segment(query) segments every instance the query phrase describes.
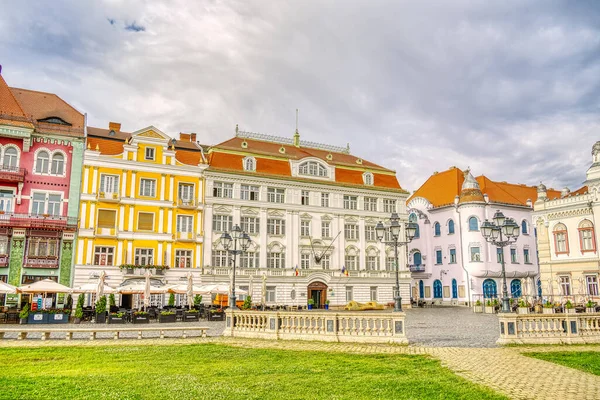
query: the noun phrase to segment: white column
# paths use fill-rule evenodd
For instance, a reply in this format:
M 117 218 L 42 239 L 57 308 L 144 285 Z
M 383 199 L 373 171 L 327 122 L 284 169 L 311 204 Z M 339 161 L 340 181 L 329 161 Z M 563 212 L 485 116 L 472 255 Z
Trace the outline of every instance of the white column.
M 89 228 L 95 228 L 95 210 L 96 204 L 92 202 L 90 206 L 89 221 Z
M 124 231 L 125 229 L 124 222 L 125 224 L 125 207 L 124 205 L 120 205 L 119 208 L 119 214 L 118 231 Z
M 95 194 L 97 193 L 98 175 L 98 168 L 96 167 L 91 167 L 93 168 L 93 172 L 92 189 L 92 193 Z
M 134 230 L 134 208 L 133 206 L 129 206 L 129 210 L 128 215 L 129 217 L 128 222 L 128 226 L 126 230 L 129 231 L 133 232 Z
M 127 252 L 126 263 L 128 264 L 132 264 L 133 260 L 133 255 L 134 257 L 133 250 L 133 244 L 131 240 L 127 242 Z
M 127 190 L 126 192 L 127 186 L 127 174 L 128 170 L 124 170 L 122 171 L 121 180 L 121 197 L 127 197 Z
M 164 208 L 161 207 L 159 210 L 158 230 L 158 233 L 163 233 L 164 231 Z
M 164 258 L 163 249 L 163 244 L 162 242 L 158 242 L 157 253 L 157 265 L 163 265 L 164 263 L 163 256 Z
M 130 185 L 130 192 L 129 197 L 134 198 L 135 196 L 136 181 L 136 172 L 134 171 L 133 170 Z
M 299 228 L 300 224 L 299 219 L 299 215 L 298 211 L 288 211 L 289 218 L 291 222 L 289 230 L 286 230 L 286 237 L 287 245 L 286 257 L 289 253 L 290 264 L 290 268 L 295 268 L 297 264 L 300 269 L 299 254 L 299 234 L 300 236 Z
M 77 264 L 81 265 L 82 263 L 83 265 L 84 248 L 85 242 L 84 244 L 84 239 L 80 239 L 78 240 L 77 257 Z
M 166 251 L 164 263 L 165 263 L 172 267 L 171 260 L 173 259 L 172 248 L 172 243 L 168 242 L 166 246 Z
M 259 254 L 260 260 L 260 267 L 267 267 L 267 220 L 268 216 L 267 213 L 267 209 L 261 207 L 260 214 L 260 238 L 259 242 L 260 246 Z M 208 218 L 208 214 L 206 217 Z M 206 230 L 209 231 L 209 229 Z
M 160 196 L 160 200 L 163 201 L 165 200 L 165 188 L 166 174 L 161 174 L 161 183 Z
M 169 183 L 170 186 L 168 196 L 168 200 L 171 202 L 175 201 L 174 200 L 174 195 L 176 195 L 176 191 L 174 188 L 174 178 L 171 174 L 170 176 Z
M 85 218 L 87 209 L 87 202 L 83 201 L 81 203 L 81 216 L 83 216 L 82 220 L 83 226 L 84 229 L 88 228 L 88 220 Z
M 84 167 L 83 185 L 82 190 L 82 194 L 86 194 L 88 193 L 89 175 L 89 167 L 87 166 Z
M 172 234 L 173 230 L 173 209 L 168 209 L 167 216 L 167 232 L 165 233 Z
M 366 246 L 365 227 L 365 223 L 364 216 L 360 216 L 358 223 L 359 229 L 358 227 L 359 233 L 359 245 L 360 253 L 359 257 L 360 261 L 360 269 L 366 270 L 367 267 L 366 262 Z
M 117 245 L 117 249 L 116 260 L 115 264 L 118 265 L 123 263 L 123 242 L 120 240 L 118 240 Z
M 202 267 L 201 252 L 201 248 L 200 244 L 197 244 L 195 248 L 195 265 L 196 267 L 201 269 Z
M 86 264 L 90 265 L 92 263 L 93 249 L 93 240 L 89 239 L 88 240 L 87 245 L 86 260 Z

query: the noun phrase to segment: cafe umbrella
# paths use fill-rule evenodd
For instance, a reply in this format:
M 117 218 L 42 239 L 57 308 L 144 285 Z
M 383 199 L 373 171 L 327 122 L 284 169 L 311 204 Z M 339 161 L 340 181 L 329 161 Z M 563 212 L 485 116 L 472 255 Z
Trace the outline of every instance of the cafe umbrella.
M 16 293 L 16 287 L 13 286 L 4 282 L 0 281 L 0 294 L 12 294 Z
M 187 282 L 187 300 L 190 311 L 192 309 L 194 305 L 194 301 L 193 296 L 194 296 L 193 285 L 193 276 L 191 272 L 188 272 L 187 277 L 188 281 Z
M 18 293 L 33 294 L 38 293 L 42 293 L 44 300 L 47 296 L 47 294 L 66 293 L 71 292 L 71 288 L 54 281 L 50 279 L 44 279 L 30 284 L 21 286 L 16 289 Z M 42 308 L 45 308 L 45 301 L 42 306 Z

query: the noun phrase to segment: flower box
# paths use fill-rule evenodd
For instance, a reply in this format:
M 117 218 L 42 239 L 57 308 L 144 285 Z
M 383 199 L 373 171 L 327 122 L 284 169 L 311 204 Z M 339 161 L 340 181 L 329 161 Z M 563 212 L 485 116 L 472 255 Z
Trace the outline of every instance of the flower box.
M 123 324 L 126 322 L 124 316 L 119 317 L 117 316 L 109 315 L 107 322 L 109 324 Z
M 493 306 L 485 306 L 485 313 L 494 314 L 495 312 L 495 307 Z
M 164 269 L 155 269 L 155 275 L 164 275 Z
M 95 319 L 96 323 L 102 324 L 106 323 L 106 313 L 101 313 L 99 314 L 95 314 Z
M 476 313 L 482 313 L 483 311 L 483 306 L 481 305 L 477 305 L 473 306 L 473 312 Z
M 197 312 L 191 312 L 185 311 L 184 314 L 183 318 L 183 322 L 194 322 L 199 321 L 199 313 Z M 222 312 L 221 315 L 223 315 Z
M 172 314 L 168 315 L 159 315 L 159 323 L 172 323 L 176 322 L 176 314 Z
M 595 313 L 596 311 L 595 312 L 595 307 L 587 307 L 586 309 L 586 313 Z
M 545 314 L 553 314 L 555 313 L 555 309 L 553 308 L 543 307 L 542 309 L 542 313 Z
M 48 323 L 53 324 L 61 324 L 68 323 L 69 321 L 69 313 L 64 313 L 60 312 L 62 313 L 47 314 L 48 322 Z
M 223 321 L 224 319 L 224 313 L 216 313 L 209 312 L 207 318 L 210 321 Z
M 149 316 L 148 314 L 140 315 L 136 315 L 134 314 L 132 319 L 132 323 L 135 324 L 145 324 L 149 323 Z
M 565 313 L 570 314 L 574 314 L 576 313 L 576 309 L 574 308 L 565 308 Z
M 48 314 L 40 312 L 30 312 L 29 316 L 28 317 L 28 324 L 44 324 L 48 323 Z
M 517 313 L 521 315 L 529 314 L 529 308 L 527 307 L 518 307 L 517 309 Z

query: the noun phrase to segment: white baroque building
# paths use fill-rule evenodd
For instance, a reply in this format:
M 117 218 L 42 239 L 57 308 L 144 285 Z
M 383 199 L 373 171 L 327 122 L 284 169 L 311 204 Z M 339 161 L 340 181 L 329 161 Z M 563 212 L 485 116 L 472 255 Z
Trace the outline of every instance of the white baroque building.
M 486 297 L 502 297 L 501 268 L 499 250 L 485 241 L 478 227 L 487 219 L 491 221 L 495 212 L 499 210 L 507 217 L 514 219 L 521 226 L 521 233 L 517 241 L 504 249 L 504 254 L 509 296 L 537 295 L 538 266 L 534 228 L 531 223 L 532 205 L 537 193 L 535 187 L 492 181 L 484 176 L 474 178 L 469 170 L 462 171 L 454 166 L 446 171 L 434 174 L 407 200 L 409 219 L 419 224 L 419 234 L 409 246 L 409 260 L 412 282 L 412 298 L 433 302 L 437 304 L 462 305 Z
M 363 302 L 374 300 L 384 304 L 393 301 L 393 288 L 395 280 L 393 250 L 376 240 L 375 228 L 376 222 L 388 220 L 392 212 L 397 212 L 404 223 L 407 218 L 405 204 L 408 194 L 399 185 L 395 172 L 350 154 L 349 149 L 301 141 L 297 131 L 292 139 L 245 132 L 236 130 L 236 136 L 208 150 L 209 167 L 204 171 L 206 189 L 205 204 L 203 283 L 229 282 L 232 271 L 230 259 L 220 241 L 221 234 L 237 224 L 251 236 L 252 246 L 236 259 L 236 286 L 247 289 L 256 303 L 264 300 L 268 304 L 305 305 L 311 297 L 317 306 L 323 306 L 327 300 L 334 306 L 341 306 L 352 300 Z M 401 275 L 401 294 L 405 303 L 410 301 L 410 276 L 406 267 L 406 258 L 403 252 L 400 257 Z

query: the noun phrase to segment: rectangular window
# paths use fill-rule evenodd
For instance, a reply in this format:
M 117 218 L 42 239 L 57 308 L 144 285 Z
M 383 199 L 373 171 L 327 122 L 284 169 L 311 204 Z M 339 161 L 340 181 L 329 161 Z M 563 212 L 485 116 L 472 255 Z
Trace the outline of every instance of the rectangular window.
M 343 203 L 344 209 L 357 210 L 357 206 L 358 200 L 357 196 L 345 195 L 344 195 L 343 199 Z
M 499 247 L 497 249 L 497 261 L 498 263 L 502 263 L 503 255 L 503 249 Z
M 233 198 L 233 183 L 218 182 L 214 182 L 213 189 L 213 197 L 226 198 Z
M 320 267 L 321 265 L 322 269 L 330 269 L 330 264 L 331 266 L 330 259 L 330 254 L 323 254 L 320 263 Z
M 266 289 L 266 302 L 273 303 L 277 302 L 276 301 L 276 286 L 267 286 Z
M 247 251 L 248 252 L 243 252 L 240 256 L 240 266 L 243 268 L 259 268 L 259 252 Z
M 329 206 L 329 193 L 321 193 L 321 207 L 325 207 L 328 208 Z
M 353 224 L 347 223 L 344 228 L 345 239 L 348 240 L 358 240 L 359 238 L 359 234 L 358 230 L 359 226 L 357 224 Z
M 154 213 L 140 212 L 138 214 L 138 230 L 143 231 L 153 231 L 154 229 Z
M 370 289 L 370 300 L 373 301 L 378 301 L 377 290 L 378 289 L 377 286 L 371 286 Z
M 526 264 L 531 264 L 530 255 L 529 249 L 525 249 L 523 250 L 524 262 Z
M 375 226 L 371 225 L 366 225 L 365 228 L 365 239 L 368 241 L 375 241 L 377 240 L 376 235 Z
M 444 263 L 442 261 L 442 250 L 436 250 L 436 264 L 440 265 L 440 264 Z
M 579 230 L 580 234 L 581 246 L 583 251 L 590 251 L 594 250 L 593 237 L 593 229 L 581 229 L 580 232 Z
M 268 187 L 267 192 L 267 201 L 273 203 L 285 203 L 285 189 Z
M 48 199 L 48 207 L 47 212 L 49 215 L 56 216 L 60 216 L 61 214 L 61 195 L 57 194 L 49 194 Z
M 562 232 L 557 232 L 559 233 L 555 233 L 556 243 L 557 253 L 565 253 L 567 252 L 566 233 Z
M 140 188 L 139 192 L 140 196 L 149 197 L 155 197 L 156 189 L 156 180 L 152 179 L 146 179 L 142 178 L 141 180 L 140 178 Z
M 100 179 L 100 192 L 108 193 L 112 194 L 113 193 L 119 193 L 119 175 L 111 175 L 101 174 Z
M 450 256 L 450 264 L 453 264 L 457 262 L 456 259 L 456 249 L 452 248 L 449 252 Z
M 240 222 L 240 226 L 243 231 L 249 234 L 258 234 L 259 232 L 260 222 L 260 218 L 256 217 L 241 217 Z
M 301 192 L 301 204 L 304 205 L 309 205 L 309 191 L 303 190 Z
M 346 295 L 346 302 L 354 301 L 353 300 L 353 287 L 351 286 L 346 286 L 346 291 L 345 289 Z
M 364 210 L 367 211 L 372 211 L 376 212 L 377 210 L 377 198 L 369 197 L 365 197 L 364 200 Z
M 586 278 L 587 287 L 588 291 L 588 295 L 593 296 L 599 296 L 598 279 L 596 275 L 587 275 Z
M 376 256 L 367 256 L 366 259 L 366 269 L 369 270 L 376 271 L 374 270 L 379 270 L 379 258 Z
M 345 266 L 348 271 L 355 271 L 359 269 L 358 262 L 358 257 L 354 255 L 346 255 L 345 258 Z
M 192 266 L 192 250 L 181 250 L 179 249 L 175 251 L 175 267 L 178 268 L 191 268 Z
M 46 194 L 44 193 L 33 193 L 32 202 L 32 214 L 38 214 L 40 215 L 45 213 L 45 204 Z
M 58 253 L 58 240 L 45 238 L 31 237 L 28 241 L 28 248 L 27 253 L 29 257 L 57 257 Z
M 176 228 L 177 232 L 188 233 L 194 232 L 193 231 L 193 216 L 185 215 L 178 215 L 177 218 L 176 224 Z
M 229 263 L 227 251 L 223 250 L 213 250 L 212 255 L 212 265 L 215 267 L 225 267 L 229 266 Z
M 310 221 L 301 221 L 300 224 L 300 236 L 305 237 L 309 237 L 310 235 Z
M 471 260 L 473 262 L 477 262 L 481 261 L 480 250 L 480 248 L 478 247 L 472 247 L 470 248 Z
M 511 263 L 518 263 L 517 256 L 517 249 L 515 248 L 511 248 L 510 251 L 511 259 Z
M 311 254 L 301 254 L 300 263 L 300 268 L 303 269 L 308 269 L 310 268 Z
M 94 265 L 101 266 L 112 266 L 114 261 L 114 247 L 99 246 L 95 246 L 94 251 Z
M 231 231 L 232 227 L 232 222 L 233 218 L 232 216 L 224 215 L 213 215 L 213 231 L 218 232 L 227 232 Z
M 0 255 L 7 255 L 8 253 L 8 248 L 9 238 L 6 236 L 0 236 Z
M 285 235 L 285 219 L 269 218 L 267 221 L 267 233 L 270 235 Z
M 386 270 L 391 271 L 395 270 L 395 257 L 386 257 Z
M 567 296 L 571 295 L 570 277 L 568 276 L 560 276 L 560 283 L 561 291 L 563 296 Z
M 98 210 L 98 215 L 97 228 L 103 228 L 114 229 L 116 225 L 116 210 Z
M 178 187 L 178 197 L 180 201 L 187 202 L 193 200 L 194 196 L 194 185 L 192 184 L 188 184 L 180 183 Z
M 285 253 L 281 252 L 268 252 L 267 255 L 267 266 L 268 268 L 277 269 L 285 268 Z
M 384 212 L 387 213 L 395 213 L 396 211 L 396 200 L 389 199 L 385 199 L 383 200 Z
M 251 185 L 241 185 L 241 199 L 243 200 L 258 201 L 259 199 L 259 186 Z
M 137 248 L 136 247 L 135 252 L 134 264 L 142 266 L 147 265 L 152 265 L 154 264 L 154 260 L 153 255 L 154 255 L 154 251 L 153 249 L 141 248 Z
M 330 221 L 322 221 L 321 224 L 321 234 L 322 238 L 331 238 L 331 233 L 330 229 L 331 225 Z
M 154 160 L 155 158 L 155 149 L 151 147 L 146 147 L 145 152 L 145 160 Z

